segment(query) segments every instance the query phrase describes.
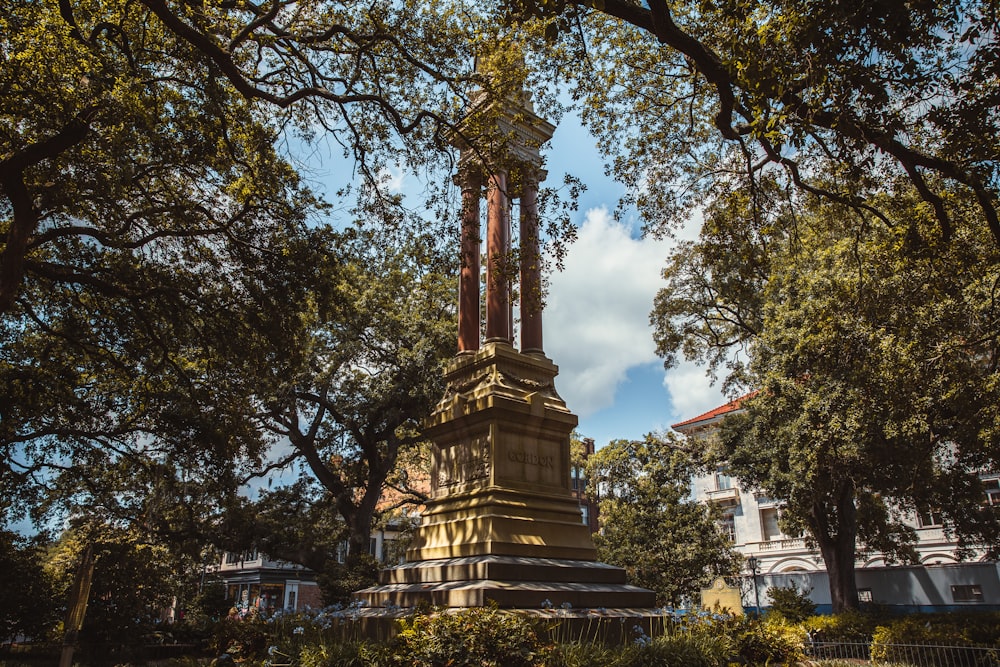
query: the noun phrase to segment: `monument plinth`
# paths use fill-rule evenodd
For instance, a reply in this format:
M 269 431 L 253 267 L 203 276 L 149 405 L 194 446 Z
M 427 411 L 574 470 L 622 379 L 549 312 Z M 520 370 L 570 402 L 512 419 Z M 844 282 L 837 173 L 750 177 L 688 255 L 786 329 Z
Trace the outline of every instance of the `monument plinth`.
M 458 352 L 445 371 L 446 390 L 423 431 L 432 444 L 431 494 L 405 564 L 381 571 L 379 585 L 355 594 L 373 607 L 411 607 L 421 603 L 451 607 L 481 606 L 490 603 L 522 609 L 541 608 L 546 601 L 557 606 L 567 603 L 576 608 L 653 608 L 654 592 L 625 584 L 625 570 L 596 561 L 596 550 L 570 485 L 570 434 L 578 422 L 554 389 L 558 368 L 542 353 L 540 265 L 536 200 L 538 181 L 544 176 L 537 147 L 552 136 L 553 126 L 535 116 L 526 95 L 519 103 L 529 106 L 511 110 L 502 120 L 513 139 L 513 167 L 485 167 L 464 150 L 457 181 L 462 187 L 461 257 Z M 514 348 L 509 279 L 510 201 L 513 194 L 520 199 L 521 352 Z M 480 346 L 480 203 L 484 184 L 487 191 L 486 343 Z
M 555 365 L 540 355 L 519 354 L 507 343 L 491 342 L 475 353 L 458 356 L 446 371 L 446 391 L 424 432 L 435 444 L 431 470 L 432 498 L 423 514 L 423 522 L 406 559 L 419 560 L 465 556 L 501 555 L 592 560 L 597 556 L 587 528 L 582 523 L 578 502 L 570 492 L 568 438 L 577 421 L 554 390 Z

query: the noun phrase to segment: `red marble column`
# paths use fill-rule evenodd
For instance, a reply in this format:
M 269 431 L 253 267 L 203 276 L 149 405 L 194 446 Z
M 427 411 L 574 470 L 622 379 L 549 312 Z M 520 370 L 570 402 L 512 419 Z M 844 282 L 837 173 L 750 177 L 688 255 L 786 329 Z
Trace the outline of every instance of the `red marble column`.
M 502 341 L 511 342 L 510 331 L 510 309 L 508 269 L 508 254 L 510 242 L 510 227 L 507 191 L 507 174 L 501 171 L 490 176 L 487 200 L 487 277 L 486 300 L 486 341 Z
M 459 305 L 458 348 L 459 352 L 472 352 L 480 349 L 480 202 L 482 179 L 478 166 L 465 166 L 457 177 L 462 194 L 461 243 L 461 261 L 459 291 Z
M 542 295 L 541 264 L 537 202 L 538 177 L 533 174 L 531 178 L 525 177 L 520 198 L 520 282 L 521 352 L 543 352 L 542 328 Z

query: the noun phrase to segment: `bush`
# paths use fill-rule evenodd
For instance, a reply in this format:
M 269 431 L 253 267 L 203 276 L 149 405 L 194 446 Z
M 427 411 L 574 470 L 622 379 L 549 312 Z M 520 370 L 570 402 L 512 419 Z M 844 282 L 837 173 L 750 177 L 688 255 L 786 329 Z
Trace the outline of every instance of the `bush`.
M 503 612 L 494 607 L 468 609 L 453 613 L 418 614 L 402 621 L 402 630 L 391 642 L 392 664 L 409 667 L 436 667 L 443 664 L 453 667 L 531 667 L 539 662 L 544 647 L 528 618 L 517 614 Z
M 804 625 L 816 641 L 868 642 L 876 628 L 885 621 L 885 617 L 856 611 L 849 611 L 834 615 L 814 616 L 805 620 Z
M 258 614 L 252 614 L 244 618 L 230 618 L 222 619 L 215 627 L 212 640 L 211 652 L 216 656 L 226 654 L 241 661 L 258 659 L 264 656 L 269 640 L 271 629 Z
M 630 644 L 619 646 L 609 646 L 596 643 L 578 642 L 559 644 L 548 650 L 541 665 L 545 667 L 724 667 L 728 664 L 730 642 L 722 634 L 712 637 L 702 634 L 684 632 L 651 638 L 639 633 Z
M 778 616 L 761 621 L 744 617 L 737 621 L 733 630 L 733 636 L 735 643 L 735 650 L 743 662 L 758 665 L 792 664 L 804 659 L 804 645 L 805 633 L 801 626 L 790 624 Z
M 889 661 L 904 658 L 920 657 L 921 649 L 896 647 L 902 645 L 986 646 L 994 647 L 1000 645 L 1000 613 L 953 614 L 916 614 L 897 618 L 877 628 L 873 634 L 871 654 L 873 660 Z M 966 664 L 976 664 L 970 655 Z
M 351 642 L 335 642 L 329 643 L 314 644 L 303 647 L 299 655 L 297 664 L 303 667 L 368 667 L 372 665 L 386 664 L 386 657 L 378 655 L 385 652 L 363 643 Z
M 731 643 L 722 633 L 713 635 L 698 633 L 677 633 L 658 637 L 641 651 L 640 660 L 635 664 L 659 667 L 724 667 L 729 662 Z
M 354 562 L 349 565 L 331 561 L 323 572 L 319 573 L 317 580 L 325 604 L 330 605 L 334 604 L 349 605 L 354 599 L 353 593 L 373 585 L 377 582 L 378 572 L 381 565 L 374 557 L 368 554 L 363 554 Z
M 1000 645 L 1000 612 L 978 613 L 914 614 L 888 620 L 879 626 L 873 634 L 875 641 L 882 643 L 935 643 L 945 645 L 984 645 L 995 646 Z
M 787 620 L 793 623 L 801 623 L 815 614 L 816 606 L 808 596 L 812 589 L 799 589 L 794 583 L 787 587 L 776 586 L 768 588 L 767 593 L 772 602 L 771 612 L 779 614 Z

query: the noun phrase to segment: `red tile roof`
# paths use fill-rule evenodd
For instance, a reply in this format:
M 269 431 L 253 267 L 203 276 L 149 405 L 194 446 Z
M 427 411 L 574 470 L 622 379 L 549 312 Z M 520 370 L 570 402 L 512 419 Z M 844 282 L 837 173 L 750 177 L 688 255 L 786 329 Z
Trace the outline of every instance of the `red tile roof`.
M 739 410 L 745 400 L 756 395 L 759 391 L 754 391 L 735 399 L 721 406 L 695 417 L 679 423 L 674 424 L 670 427 L 677 429 L 696 424 L 697 422 L 709 421 Z

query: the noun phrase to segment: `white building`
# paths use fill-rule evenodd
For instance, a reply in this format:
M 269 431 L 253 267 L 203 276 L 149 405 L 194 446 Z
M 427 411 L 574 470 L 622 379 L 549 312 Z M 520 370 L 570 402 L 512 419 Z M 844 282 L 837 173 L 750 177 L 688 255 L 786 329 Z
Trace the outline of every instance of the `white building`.
M 857 562 L 856 580 L 861 601 L 912 611 L 932 611 L 971 607 L 1000 610 L 1000 566 L 995 562 L 959 562 L 955 555 L 956 545 L 944 535 L 940 514 L 928 512 L 910 517 L 918 538 L 915 548 L 919 556 L 919 566 L 888 566 L 878 553 Z M 782 534 L 777 523 L 782 507 L 779 501 L 759 495 L 744 487 L 721 467 L 713 473 L 692 479 L 692 495 L 699 501 L 716 505 L 724 512 L 720 529 L 729 535 L 738 551 L 749 560 L 755 557 L 758 575 L 756 579 L 761 607 L 768 607 L 767 587 L 793 585 L 812 590 L 810 596 L 822 613 L 831 609 L 828 581 L 823 561 L 818 551 L 807 548 L 804 537 Z M 741 398 L 671 427 L 689 438 L 703 439 L 710 435 L 727 416 L 740 410 Z M 1000 474 L 983 476 L 987 492 L 983 502 L 1000 505 Z M 755 601 L 752 592 L 744 604 L 754 607 Z

